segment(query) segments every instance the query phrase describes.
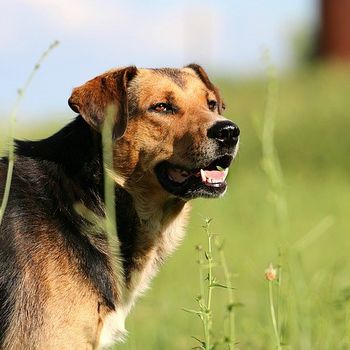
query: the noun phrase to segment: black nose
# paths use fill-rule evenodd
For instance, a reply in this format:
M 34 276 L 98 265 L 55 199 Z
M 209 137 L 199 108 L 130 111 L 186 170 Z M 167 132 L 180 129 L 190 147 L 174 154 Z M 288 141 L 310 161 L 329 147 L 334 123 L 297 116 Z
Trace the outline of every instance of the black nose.
M 230 121 L 219 121 L 214 124 L 209 130 L 208 128 L 207 135 L 208 137 L 214 139 L 220 144 L 223 146 L 228 147 L 232 147 L 236 145 L 238 141 L 238 138 L 240 134 L 240 130 L 238 126 L 232 122 Z

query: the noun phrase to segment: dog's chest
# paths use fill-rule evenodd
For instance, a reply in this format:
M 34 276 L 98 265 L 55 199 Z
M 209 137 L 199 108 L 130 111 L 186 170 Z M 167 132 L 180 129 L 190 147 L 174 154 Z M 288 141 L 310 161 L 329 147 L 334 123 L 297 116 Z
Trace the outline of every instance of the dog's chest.
M 185 231 L 184 227 L 187 221 L 188 212 L 189 208 L 181 206 L 181 210 L 172 217 L 164 219 L 164 214 L 155 217 L 147 222 L 143 227 L 143 233 L 139 235 L 139 239 L 137 245 L 137 252 L 134 257 L 134 267 L 131 271 L 128 279 L 126 295 L 124 299 L 129 304 L 133 305 L 135 299 L 145 291 L 149 286 L 150 282 L 157 272 L 161 264 L 177 247 L 184 236 Z
M 125 320 L 136 300 L 149 286 L 150 281 L 157 271 L 158 262 L 156 253 L 153 251 L 142 270 L 135 270 L 131 272 L 129 284 L 124 288 L 123 295 L 123 302 L 117 306 L 117 310 L 108 314 L 104 319 L 100 337 L 100 349 L 104 349 L 108 348 L 116 342 L 122 341 L 126 338 L 127 334 L 125 327 Z
M 155 241 L 152 248 L 148 251 L 146 255 L 142 257 L 142 266 L 131 270 L 127 283 L 123 291 L 123 302 L 117 306 L 117 311 L 108 314 L 103 323 L 100 339 L 100 346 L 102 349 L 112 345 L 114 342 L 123 340 L 127 334 L 125 327 L 125 320 L 127 316 L 138 297 L 144 293 L 148 288 L 152 279 L 156 274 L 161 263 L 168 255 L 172 253 L 181 241 L 184 235 L 184 224 L 185 216 L 178 218 L 164 229 L 159 235 L 155 235 Z
M 180 243 L 184 235 L 183 224 L 179 224 L 181 218 L 177 219 L 172 224 L 161 230 L 160 233 L 154 236 L 154 241 L 151 249 L 149 249 L 145 255 L 138 258 L 142 262 L 131 270 L 124 296 L 125 308 L 128 312 L 136 300 L 138 296 L 142 295 L 149 287 L 151 281 L 158 271 L 160 266 L 167 256 L 171 254 Z

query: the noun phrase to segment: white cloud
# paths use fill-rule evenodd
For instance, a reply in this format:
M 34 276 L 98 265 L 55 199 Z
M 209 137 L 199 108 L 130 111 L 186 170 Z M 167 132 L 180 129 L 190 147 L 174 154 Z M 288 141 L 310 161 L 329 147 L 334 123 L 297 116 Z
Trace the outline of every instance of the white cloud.
M 121 3 L 115 2 L 112 4 L 107 1 L 103 1 L 69 0 L 22 0 L 25 4 L 29 6 L 37 12 L 41 20 L 46 21 L 49 25 L 57 26 L 62 29 L 69 32 L 88 28 L 97 23 L 101 23 L 101 21 L 108 22 L 114 19 L 119 21 L 123 18 L 117 14 L 121 11 L 116 11 L 120 8 L 123 13 L 126 10 Z
M 105 53 L 118 58 L 125 63 L 131 62 L 143 65 L 168 65 L 186 63 L 190 60 L 195 60 L 204 63 L 212 63 L 219 57 L 224 28 L 220 16 L 220 11 L 215 3 L 204 3 L 199 6 L 193 3 L 188 4 L 173 2 L 169 2 L 161 4 L 153 1 L 147 2 L 111 0 L 98 1 L 94 0 L 13 0 L 12 4 L 5 5 L 11 15 L 5 15 L 3 25 L 7 29 L 1 31 L 0 44 L 5 49 L 16 50 L 16 43 L 20 48 L 26 42 L 40 36 L 42 41 L 59 38 L 63 44 L 69 42 L 70 48 L 74 43 L 77 47 L 91 48 L 91 54 L 100 57 Z M 0 22 L 3 15 L 0 12 Z
M 153 5 L 141 8 L 134 3 L 116 1 L 66 0 L 21 0 L 33 12 L 36 18 L 31 21 L 33 30 L 37 25 L 56 36 L 62 38 L 63 42 L 67 37 L 85 41 L 97 49 L 103 46 L 108 47 L 109 52 L 113 51 L 117 53 L 120 48 L 119 43 L 123 47 L 129 46 L 130 51 L 136 54 L 152 53 L 152 49 L 161 55 L 164 51 L 176 53 L 183 51 L 184 42 L 185 38 L 182 11 L 181 7 L 175 5 L 172 9 L 167 6 L 166 11 L 161 11 Z

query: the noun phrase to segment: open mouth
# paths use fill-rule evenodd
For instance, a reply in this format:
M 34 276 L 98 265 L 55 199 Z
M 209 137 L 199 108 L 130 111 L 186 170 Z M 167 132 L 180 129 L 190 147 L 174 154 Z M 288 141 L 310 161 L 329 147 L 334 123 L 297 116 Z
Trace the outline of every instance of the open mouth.
M 228 173 L 228 169 L 233 159 L 233 155 L 225 155 L 216 159 L 203 168 L 189 169 L 174 165 L 166 161 L 162 162 L 156 166 L 155 171 L 159 181 L 165 190 L 173 194 L 184 198 L 205 197 L 217 197 L 221 195 L 225 192 L 227 186 L 226 179 Z

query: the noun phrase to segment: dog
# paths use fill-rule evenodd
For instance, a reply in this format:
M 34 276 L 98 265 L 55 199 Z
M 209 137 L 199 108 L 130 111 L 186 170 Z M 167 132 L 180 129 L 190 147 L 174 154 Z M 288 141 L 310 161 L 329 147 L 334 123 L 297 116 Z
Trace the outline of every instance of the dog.
M 223 195 L 227 186 L 225 179 L 228 169 L 238 150 L 240 130 L 237 125 L 222 116 L 225 106 L 219 92 L 201 66 L 192 64 L 183 68 L 139 69 L 133 66 L 110 70 L 74 89 L 68 101 L 69 106 L 77 115 L 72 122 L 50 137 L 39 141 L 16 140 L 15 162 L 9 199 L 0 228 L 0 348 L 8 350 L 25 349 L 104 349 L 125 337 L 124 321 L 138 296 L 144 291 L 164 260 L 178 245 L 183 237 L 191 199 L 199 197 L 215 198 Z M 102 132 L 108 106 L 114 106 L 112 115 L 113 169 L 107 174 L 114 180 L 118 255 L 113 251 L 103 226 L 95 225 L 76 208 L 82 208 L 100 218 L 105 218 L 104 173 L 102 139 Z M 5 157 L 0 160 L 0 199 L 3 198 L 9 159 Z

